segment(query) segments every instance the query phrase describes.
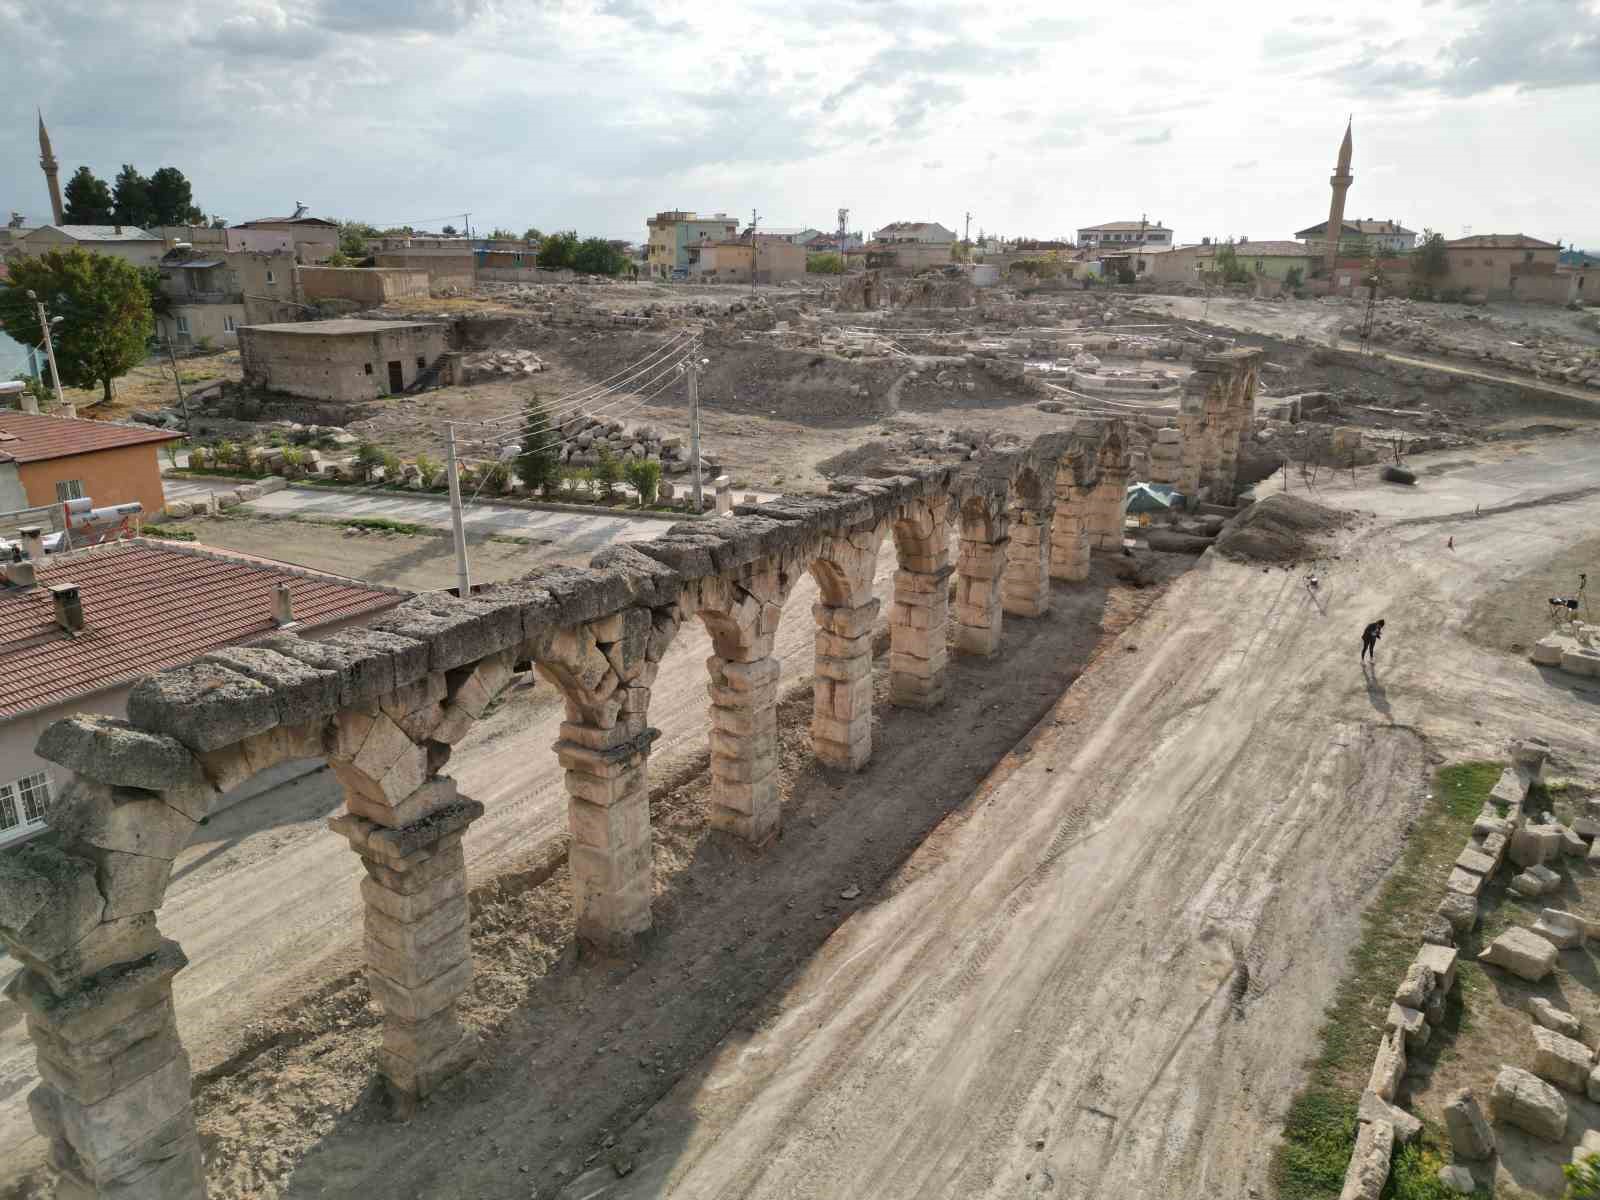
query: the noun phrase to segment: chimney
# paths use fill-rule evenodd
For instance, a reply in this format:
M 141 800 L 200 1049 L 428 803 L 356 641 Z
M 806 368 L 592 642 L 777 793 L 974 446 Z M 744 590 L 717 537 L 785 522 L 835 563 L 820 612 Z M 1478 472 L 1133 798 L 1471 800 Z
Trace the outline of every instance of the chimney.
M 5 564 L 5 576 L 8 583 L 13 586 L 20 588 L 30 588 L 36 583 L 34 565 L 25 561 L 11 561 Z
M 118 224 L 114 226 L 114 233 L 117 235 L 121 235 L 123 231 L 121 226 L 122 225 Z
M 56 622 L 64 630 L 71 632 L 82 631 L 84 624 L 84 615 L 78 586 L 70 582 L 48 586 L 52 594 Z
M 28 559 L 36 563 L 42 561 L 45 556 L 41 529 L 38 525 L 19 528 L 23 550 Z
M 292 596 L 289 585 L 280 583 L 275 586 L 273 594 L 273 619 L 275 624 L 281 627 L 285 627 L 293 624 L 295 620 L 292 607 Z

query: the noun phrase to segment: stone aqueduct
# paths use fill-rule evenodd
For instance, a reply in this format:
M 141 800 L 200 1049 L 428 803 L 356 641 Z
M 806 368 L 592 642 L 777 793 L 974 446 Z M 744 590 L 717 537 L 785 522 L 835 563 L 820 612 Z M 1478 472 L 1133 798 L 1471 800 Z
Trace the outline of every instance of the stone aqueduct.
M 774 637 L 790 587 L 808 569 L 818 584 L 812 737 L 817 758 L 838 769 L 859 770 L 871 755 L 873 580 L 879 548 L 891 536 L 898 559 L 889 618 L 892 703 L 931 707 L 943 697 L 947 650 L 989 656 L 1000 650 L 1003 615 L 1035 618 L 1048 610 L 1051 580 L 1087 579 L 1092 547 L 1120 547 L 1129 453 L 1125 423 L 1095 420 L 981 462 L 836 483 L 828 496 L 786 497 L 725 519 L 676 524 L 655 541 L 604 550 L 587 569 L 553 567 L 463 598 L 419 595 L 368 627 L 310 641 L 284 632 L 145 679 L 131 694 L 126 722 L 81 715 L 55 723 L 40 739 L 39 754 L 73 771 L 44 836 L 0 855 L 0 935 L 25 967 L 6 990 L 25 1015 L 42 1079 L 28 1102 L 61 1176 L 59 1196 L 203 1197 L 205 1188 L 191 1098 L 190 1066 L 176 1026 L 171 983 L 187 959 L 155 926 L 175 857 L 236 785 L 283 760 L 325 756 L 345 789 L 346 809 L 328 822 L 361 859 L 367 980 L 384 1017 L 378 1069 L 403 1111 L 475 1058 L 475 1037 L 458 1022 L 456 1002 L 472 978 L 463 833 L 483 809 L 441 772 L 456 745 L 522 661 L 531 661 L 566 700 L 556 751 L 569 791 L 570 866 L 578 936 L 613 952 L 651 925 L 652 859 L 646 768 L 655 731 L 648 725 L 651 684 L 681 624 L 697 617 L 708 631 L 713 825 L 757 845 L 779 831 Z M 1255 357 L 1231 355 L 1185 399 L 1186 439 L 1206 451 L 1193 465 L 1215 488 L 1231 488 L 1240 399 L 1254 388 Z

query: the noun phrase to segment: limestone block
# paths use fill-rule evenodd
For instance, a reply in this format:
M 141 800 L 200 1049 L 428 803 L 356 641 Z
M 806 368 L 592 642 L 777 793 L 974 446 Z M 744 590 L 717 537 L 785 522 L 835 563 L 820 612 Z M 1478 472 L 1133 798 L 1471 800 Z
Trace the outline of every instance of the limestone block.
M 379 922 L 368 927 L 364 943 L 368 972 L 377 971 L 393 982 L 407 988 L 419 988 L 470 958 L 467 912 L 465 903 L 458 907 L 444 906 L 429 915 L 428 919 L 411 925 L 389 922 L 380 916 Z M 380 929 L 400 944 L 392 945 L 376 936 L 373 929 Z M 422 940 L 430 934 L 433 940 Z
M 61 1093 L 56 1093 L 54 1108 L 66 1139 L 80 1159 L 100 1163 L 157 1133 L 165 1125 L 189 1111 L 190 1071 L 188 1057 L 180 1049 L 172 1059 L 111 1095 L 92 1103 L 81 1103 Z
M 405 1093 L 421 1098 L 437 1090 L 446 1081 L 471 1065 L 477 1057 L 479 1039 L 474 1032 L 462 1030 L 453 1042 L 424 1057 L 415 1059 L 397 1054 L 385 1048 L 380 1048 L 377 1058 L 378 1069 L 391 1085 Z
M 1567 1120 L 1567 1104 L 1554 1087 L 1527 1071 L 1504 1064 L 1497 1075 L 1490 1097 L 1490 1108 L 1496 1119 L 1519 1128 L 1536 1137 L 1551 1141 L 1562 1141 L 1565 1136 Z
M 7 945 L 41 959 L 53 959 L 77 944 L 101 921 L 106 902 L 97 887 L 96 864 L 85 858 L 67 854 L 58 847 L 44 842 L 27 843 L 0 855 L 0 935 Z
M 390 979 L 380 971 L 369 969 L 367 973 L 369 988 L 385 1014 L 406 1021 L 420 1021 L 453 1004 L 471 982 L 473 968 L 471 960 L 467 958 L 419 987 L 411 988 Z
M 1546 908 L 1532 927 L 1532 931 L 1545 939 L 1558 949 L 1580 948 L 1584 943 L 1585 927 L 1582 919 L 1568 912 Z
M 1464 1088 L 1449 1097 L 1443 1107 L 1443 1113 L 1455 1158 L 1478 1161 L 1492 1157 L 1496 1151 L 1494 1135 L 1471 1090 Z
M 1428 966 L 1420 961 L 1415 961 L 1407 967 L 1407 971 L 1393 998 L 1395 1004 L 1405 1007 L 1420 1010 L 1424 1008 L 1437 985 L 1435 974 Z
M 1538 1025 L 1569 1038 L 1576 1039 L 1580 1038 L 1580 1023 L 1578 1018 L 1569 1012 L 1558 1008 L 1548 999 L 1541 997 L 1530 999 L 1529 1006 L 1530 1015 Z
M 1439 1167 L 1438 1174 L 1439 1181 L 1448 1191 L 1459 1194 L 1470 1194 L 1476 1190 L 1476 1182 L 1469 1168 L 1455 1164 L 1451 1164 Z
M 1596 1067 L 1590 1071 L 1585 1083 L 1585 1093 L 1591 1101 L 1600 1102 L 1600 1067 Z
M 458 799 L 455 780 L 448 776 L 440 776 L 426 781 L 419 787 L 393 804 L 370 798 L 363 793 L 347 789 L 345 799 L 347 809 L 351 813 L 379 825 L 395 828 L 410 825 L 454 804 Z
M 1492 874 L 1496 866 L 1495 861 L 1490 855 L 1468 848 L 1463 850 L 1456 861 L 1456 865 L 1462 869 L 1481 875 L 1487 876 Z
M 348 759 L 355 770 L 372 780 L 380 780 L 395 763 L 408 753 L 419 749 L 391 718 L 381 712 L 372 718 L 367 734 L 361 743 L 360 749 Z
M 1454 946 L 1455 934 L 1448 920 L 1437 912 L 1424 918 L 1421 934 L 1423 942 L 1443 946 Z
M 173 864 L 170 860 L 87 847 L 84 853 L 96 863 L 98 888 L 105 899 L 103 919 L 109 921 L 143 912 L 152 912 L 160 908 L 170 877 Z
M 167 1065 L 182 1052 L 169 1008 L 164 1010 L 165 1022 L 162 1028 L 112 1054 L 103 1055 L 61 1054 L 59 1044 L 48 1044 L 36 1039 L 35 1046 L 38 1070 L 42 1079 L 63 1095 L 81 1104 L 94 1104 L 128 1087 L 150 1073 Z
M 1592 864 L 1600 861 L 1600 838 L 1598 838 L 1590 846 L 1587 856 L 1587 861 Z
M 1476 846 L 1477 851 L 1491 859 L 1493 867 L 1487 874 L 1491 874 L 1504 862 L 1509 845 L 1509 834 L 1502 832 L 1492 832 L 1483 836 Z
M 1534 1070 L 1539 1076 L 1568 1090 L 1582 1094 L 1593 1065 L 1591 1052 L 1583 1043 L 1536 1024 L 1531 1030 L 1535 1045 Z
M 1539 982 L 1554 968 L 1558 952 L 1551 943 L 1528 930 L 1518 927 L 1512 927 L 1504 932 L 1486 949 L 1479 954 L 1480 961 L 1502 967 L 1530 982 Z
M 39 757 L 63 765 L 80 775 L 105 784 L 157 791 L 192 783 L 199 767 L 188 749 L 177 739 L 140 730 L 127 721 L 80 713 L 52 723 L 40 737 L 34 751 Z
M 129 788 L 117 788 L 83 779 L 74 779 L 51 804 L 49 818 L 51 826 L 68 844 L 78 844 L 172 860 L 189 842 L 198 823 L 182 812 L 162 802 L 157 793 Z
M 1358 1119 L 1364 1122 L 1382 1122 L 1392 1125 L 1397 1142 L 1410 1143 L 1420 1136 L 1423 1128 L 1421 1120 L 1403 1109 L 1385 1102 L 1373 1092 L 1367 1090 L 1362 1096 L 1358 1109 Z
M 1563 829 L 1558 825 L 1525 825 L 1513 834 L 1507 854 L 1516 865 L 1524 867 L 1547 863 L 1554 859 L 1563 851 Z
M 1394 1143 L 1394 1129 L 1389 1123 L 1382 1121 L 1363 1121 L 1358 1124 L 1358 1135 L 1339 1200 L 1378 1200 L 1388 1179 Z
M 346 707 L 376 700 L 429 673 L 429 646 L 425 642 L 371 629 L 351 629 L 314 641 L 290 634 L 278 634 L 264 639 L 259 644 L 312 666 L 335 672 L 340 678 L 339 705 Z
M 1520 805 L 1526 797 L 1527 789 L 1522 783 L 1514 768 L 1506 767 L 1489 795 L 1491 801 L 1511 805 Z
M 131 916 L 104 921 L 94 927 L 74 946 L 51 961 L 34 961 L 32 955 L 19 948 L 18 957 L 43 974 L 56 993 L 64 995 L 81 981 L 110 967 L 139 960 L 156 952 L 160 943 L 154 912 L 142 912 Z
M 1369 1089 L 1386 1102 L 1393 1102 L 1406 1067 L 1406 1056 L 1404 1038 L 1397 1030 L 1391 1029 L 1386 1032 L 1377 1052 L 1369 1082 Z
M 1448 921 L 1457 936 L 1466 934 L 1476 925 L 1478 916 L 1477 902 L 1474 897 L 1448 891 L 1438 906 L 1438 912 Z
M 1571 1159 L 1573 1165 L 1577 1165 L 1581 1159 L 1594 1155 L 1600 1155 L 1600 1130 L 1592 1129 L 1586 1129 L 1572 1152 Z
M 1404 1036 L 1406 1049 L 1413 1052 L 1426 1044 L 1432 1031 L 1422 1011 L 1392 1002 L 1386 1020 L 1386 1030 L 1397 1030 Z
M 522 641 L 523 623 L 522 607 L 512 599 L 478 598 L 464 600 L 445 594 L 423 594 L 410 599 L 374 621 L 370 627 L 428 645 L 428 670 L 448 671 L 512 647 Z
M 1581 858 L 1587 855 L 1588 847 L 1581 836 L 1572 829 L 1562 826 L 1557 826 L 1561 831 L 1561 851 L 1568 856 Z
M 437 873 L 412 892 L 403 893 L 389 889 L 373 878 L 362 879 L 360 889 L 368 914 L 375 911 L 397 922 L 412 923 L 419 921 L 435 910 L 466 897 L 466 879 L 464 861 L 459 868 Z
M 280 724 L 297 724 L 324 719 L 339 708 L 342 681 L 338 672 L 313 666 L 267 647 L 225 647 L 203 656 L 199 662 L 217 664 L 255 681 L 271 689 Z
M 1458 957 L 1458 951 L 1451 946 L 1425 945 L 1420 948 L 1415 961 L 1431 971 L 1438 983 L 1438 989 L 1441 996 L 1449 993 L 1454 987 Z
M 175 738 L 193 750 L 213 750 L 274 727 L 279 719 L 273 690 L 255 680 L 215 664 L 195 663 L 157 673 L 139 682 L 128 695 L 128 719 L 140 729 Z
M 1453 868 L 1446 880 L 1445 886 L 1447 891 L 1476 899 L 1481 892 L 1484 885 L 1485 877 L 1457 866 Z
M 396 892 L 403 896 L 412 896 L 429 888 L 440 879 L 458 871 L 466 871 L 466 864 L 461 852 L 461 845 L 459 840 L 452 845 L 440 845 L 433 854 L 415 855 L 404 864 L 404 870 L 399 870 L 392 864 L 363 856 L 361 862 L 362 869 L 366 871 L 368 879 L 391 892 Z
M 1511 879 L 1510 884 L 1511 889 L 1521 895 L 1531 898 L 1541 897 L 1558 889 L 1561 883 L 1561 876 L 1547 867 L 1535 864 Z

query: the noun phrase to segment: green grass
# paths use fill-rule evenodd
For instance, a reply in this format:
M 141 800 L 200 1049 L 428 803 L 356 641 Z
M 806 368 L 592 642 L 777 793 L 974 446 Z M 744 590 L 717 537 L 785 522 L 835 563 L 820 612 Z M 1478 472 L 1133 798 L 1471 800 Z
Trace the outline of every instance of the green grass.
M 177 541 L 192 542 L 197 540 L 197 534 L 192 530 L 179 526 L 147 524 L 141 528 L 141 533 L 145 536 Z
M 1325 1016 L 1307 1085 L 1291 1104 L 1273 1167 L 1274 1182 L 1282 1200 L 1333 1200 L 1339 1195 L 1355 1140 L 1357 1107 L 1368 1078 L 1390 1000 L 1420 944 L 1418 931 L 1443 894 L 1443 879 L 1468 838 L 1473 823 L 1500 774 L 1503 763 L 1475 762 L 1443 768 L 1435 774 L 1433 794 L 1411 830 L 1404 850 L 1363 919 L 1363 932 Z M 1443 1160 L 1437 1133 L 1428 1129 L 1420 1147 L 1409 1147 L 1398 1154 L 1386 1196 L 1398 1200 L 1427 1200 L 1444 1195 L 1435 1175 Z

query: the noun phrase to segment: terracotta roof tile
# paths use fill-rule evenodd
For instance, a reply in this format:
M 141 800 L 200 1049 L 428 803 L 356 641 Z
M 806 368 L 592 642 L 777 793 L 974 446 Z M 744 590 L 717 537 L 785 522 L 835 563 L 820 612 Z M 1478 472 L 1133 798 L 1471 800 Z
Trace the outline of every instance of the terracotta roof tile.
M 146 426 L 29 413 L 7 409 L 0 411 L 0 461 L 32 462 L 145 443 L 159 443 L 182 439 L 183 433 Z
M 402 602 L 408 593 L 214 550 L 134 539 L 45 560 L 37 568 L 34 588 L 0 588 L 0 722 L 122 684 L 226 645 L 248 642 L 274 632 L 272 593 L 278 582 L 290 585 L 295 619 L 306 628 L 370 614 Z M 85 630 L 71 636 L 56 624 L 49 585 L 71 582 L 79 587 L 85 618 Z

